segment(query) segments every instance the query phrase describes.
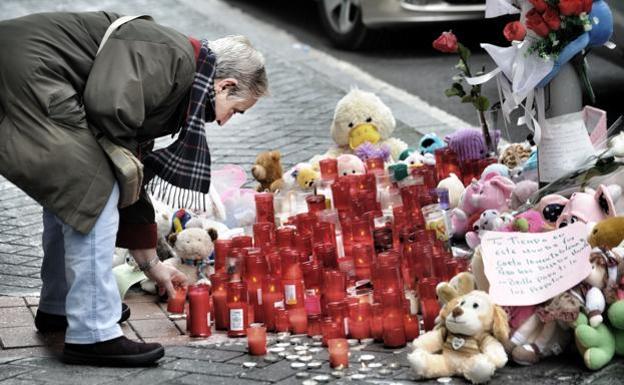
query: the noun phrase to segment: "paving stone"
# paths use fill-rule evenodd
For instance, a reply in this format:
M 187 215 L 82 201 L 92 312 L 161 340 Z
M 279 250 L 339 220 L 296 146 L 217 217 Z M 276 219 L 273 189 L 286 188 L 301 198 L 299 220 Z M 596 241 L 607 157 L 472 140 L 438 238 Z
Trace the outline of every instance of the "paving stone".
M 3 308 L 0 312 L 0 328 L 7 328 L 25 326 L 29 326 L 33 324 L 33 317 L 31 313 L 25 305 L 21 307 L 13 307 Z
M 28 262 L 34 261 L 35 257 L 30 256 L 26 256 L 15 254 L 10 254 L 0 253 L 0 263 L 4 264 L 23 265 Z
M 158 298 L 157 296 L 146 293 L 141 290 L 130 289 L 127 293 L 123 300 L 124 303 L 130 304 L 143 302 L 156 303 Z
M 106 382 L 106 385 L 138 385 L 149 384 L 151 385 L 163 383 L 171 384 L 173 379 L 188 375 L 184 372 L 179 372 L 158 368 L 152 368 L 138 372 L 131 375 L 127 375 L 120 379 L 115 380 L 111 382 Z
M 262 381 L 266 381 L 277 382 L 297 373 L 300 370 L 295 370 L 290 367 L 291 361 L 283 360 L 263 368 L 260 370 L 255 370 L 249 371 L 245 374 L 244 378 L 257 380 Z
M 233 380 L 229 378 L 223 377 L 210 376 L 198 374 L 190 374 L 183 377 L 178 378 L 171 382 L 173 384 L 185 384 L 194 385 L 199 384 L 222 385 L 258 385 L 269 384 L 264 382 L 252 381 L 240 378 Z
M 128 303 L 131 311 L 130 321 L 138 320 L 161 319 L 168 317 L 156 303 L 142 302 L 135 303 Z
M 188 336 L 182 335 L 171 337 L 155 337 L 143 338 L 143 341 L 150 343 L 154 342 L 155 343 L 159 343 L 165 346 L 175 346 L 186 345 L 192 340 Z
M 211 362 L 200 360 L 179 359 L 179 360 L 162 365 L 163 368 L 172 370 L 196 373 L 207 375 L 221 376 L 226 377 L 236 377 L 245 370 L 239 365 L 233 365 L 225 363 Z
M 20 265 L 0 264 L 0 270 L 4 274 L 8 275 L 21 276 L 29 277 L 35 274 L 39 275 L 41 269 L 24 265 Z
M 38 297 L 25 297 L 24 299 L 26 302 L 28 306 L 38 306 L 40 298 Z
M 11 349 L 4 349 L 0 350 L 0 360 L 8 360 L 12 361 L 22 359 L 26 357 L 53 357 L 60 356 L 62 349 L 57 346 L 48 346 L 44 347 L 21 348 Z
M 42 335 L 37 332 L 33 325 L 28 326 L 3 328 L 0 328 L 0 343 L 4 349 L 13 348 L 20 348 L 29 347 L 44 346 L 46 342 Z
M 0 274 L 0 280 L 4 285 L 11 286 L 15 286 L 23 288 L 41 288 L 41 280 L 27 277 L 15 276 L 8 275 L 4 274 Z
M 54 368 L 36 369 L 20 375 L 16 379 L 29 380 L 38 380 L 45 379 L 45 383 L 71 384 L 82 385 L 94 385 L 109 382 L 115 379 L 115 373 L 108 376 L 98 374 L 91 371 L 82 373 L 72 370 L 74 368 L 67 367 L 63 368 Z M 118 372 L 122 370 L 121 368 L 116 368 Z
M 178 347 L 171 347 L 166 350 L 166 355 L 169 356 L 188 359 L 199 360 L 203 360 L 217 362 L 226 362 L 238 357 L 248 357 L 247 355 L 240 352 L 224 351 L 211 348 L 200 348 L 180 346 Z M 231 362 L 235 364 L 239 364 L 239 362 Z
M 132 340 L 136 341 L 140 341 L 141 339 L 140 338 L 127 322 L 125 322 L 120 325 L 125 337 Z
M 162 319 L 140 320 L 134 320 L 128 321 L 139 337 L 144 339 L 149 338 L 158 338 L 177 337 L 181 334 L 174 324 L 166 318 L 160 318 Z
M 4 380 L 9 378 L 14 377 L 27 372 L 33 370 L 32 368 L 25 367 L 12 364 L 5 364 L 7 365 L 2 365 L 2 370 L 0 370 L 0 380 Z
M 28 380 L 15 377 L 0 382 L 0 384 L 5 385 L 35 385 L 46 384 L 46 382 L 29 379 L 30 380 Z
M 7 307 L 20 307 L 24 306 L 24 301 L 25 300 L 20 297 L 16 297 L 0 296 L 0 308 Z

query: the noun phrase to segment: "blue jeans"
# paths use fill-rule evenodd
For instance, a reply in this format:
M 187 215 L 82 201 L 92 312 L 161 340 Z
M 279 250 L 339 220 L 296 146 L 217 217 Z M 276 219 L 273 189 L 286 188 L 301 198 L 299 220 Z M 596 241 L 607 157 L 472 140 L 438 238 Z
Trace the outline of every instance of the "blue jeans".
M 44 256 L 41 271 L 41 275 L 43 283 L 39 307 L 43 312 L 66 316 L 68 323 L 65 339 L 66 343 L 87 344 L 108 340 L 124 335 L 117 323 L 121 315 L 121 302 L 115 278 L 112 271 L 112 261 L 119 222 L 119 215 L 117 206 L 119 198 L 119 190 L 116 183 L 109 199 L 90 233 L 85 235 L 78 232 L 44 208 L 43 215 L 43 246 Z

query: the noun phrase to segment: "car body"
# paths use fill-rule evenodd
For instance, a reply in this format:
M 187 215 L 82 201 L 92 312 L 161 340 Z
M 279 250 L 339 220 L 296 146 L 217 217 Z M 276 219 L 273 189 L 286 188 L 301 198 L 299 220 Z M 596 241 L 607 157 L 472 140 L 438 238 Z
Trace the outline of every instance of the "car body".
M 334 44 L 341 48 L 355 49 L 360 47 L 365 41 L 371 30 L 390 26 L 394 27 L 416 23 L 454 21 L 478 19 L 484 19 L 485 0 L 317 0 L 320 18 L 326 32 Z

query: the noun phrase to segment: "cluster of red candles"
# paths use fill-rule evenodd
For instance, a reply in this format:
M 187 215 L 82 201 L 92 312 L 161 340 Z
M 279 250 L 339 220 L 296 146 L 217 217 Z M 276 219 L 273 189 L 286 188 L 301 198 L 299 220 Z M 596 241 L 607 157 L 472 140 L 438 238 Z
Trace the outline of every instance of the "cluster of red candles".
M 306 196 L 307 212 L 290 213 L 284 226 L 277 228 L 273 193 L 258 193 L 255 197 L 257 218 L 253 228 L 253 237 L 244 235 L 215 241 L 215 272 L 211 277 L 211 296 L 207 295 L 207 288 L 189 287 L 190 309 L 189 334 L 196 336 L 209 335 L 211 316 L 216 330 L 225 330 L 230 337 L 250 336 L 250 351 L 263 355 L 265 350 L 258 346 L 266 342 L 266 331 L 291 332 L 295 334 L 322 335 L 324 344 L 345 338 L 364 339 L 372 338 L 390 347 L 401 347 L 419 335 L 419 313 L 427 330 L 431 329 L 439 310 L 435 289 L 438 283 L 449 279 L 467 268 L 467 260 L 453 258 L 445 243 L 437 238 L 434 230 L 426 230 L 422 208 L 436 201 L 435 188 L 439 177 L 447 172 L 455 172 L 444 157 L 437 163 L 445 171 L 427 166 L 413 169 L 410 176 L 414 182 L 398 185 L 387 175 L 382 159 L 370 159 L 366 162 L 368 172 L 363 175 L 338 176 L 336 159 L 321 160 L 322 183 L 327 196 L 318 194 Z M 383 209 L 379 199 L 381 190 L 395 190 L 395 195 Z M 407 290 L 415 292 L 416 302 L 406 299 Z
M 435 151 L 436 169 L 437 173 L 436 174 L 439 180 L 446 178 L 452 173 L 453 173 L 459 177 L 465 185 L 469 185 L 473 178 L 479 180 L 483 171 L 488 165 L 499 162 L 496 157 L 478 159 L 468 159 L 460 162 L 456 154 L 449 147 L 443 147 Z

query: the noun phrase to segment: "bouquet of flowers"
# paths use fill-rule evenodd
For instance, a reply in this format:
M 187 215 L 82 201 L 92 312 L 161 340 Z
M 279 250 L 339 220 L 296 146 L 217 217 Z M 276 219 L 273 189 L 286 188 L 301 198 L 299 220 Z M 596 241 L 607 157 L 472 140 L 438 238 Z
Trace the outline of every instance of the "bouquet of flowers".
M 528 0 L 534 6 L 525 15 L 525 24 L 536 36 L 529 49 L 529 53 L 535 52 L 541 57 L 547 60 L 551 58 L 556 59 L 563 48 L 583 34 L 592 29 L 592 24 L 589 19 L 589 14 L 594 0 Z M 524 26 L 519 20 L 507 24 L 503 32 L 508 41 L 524 40 L 527 31 Z

